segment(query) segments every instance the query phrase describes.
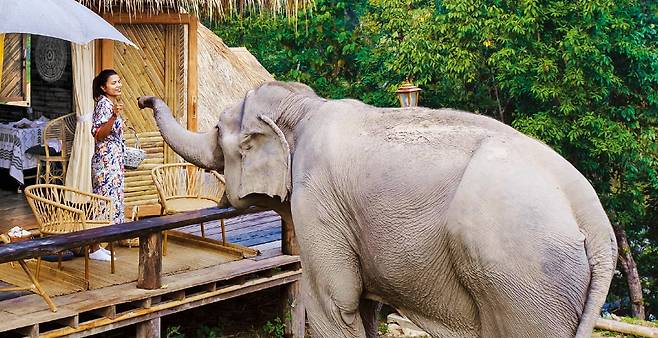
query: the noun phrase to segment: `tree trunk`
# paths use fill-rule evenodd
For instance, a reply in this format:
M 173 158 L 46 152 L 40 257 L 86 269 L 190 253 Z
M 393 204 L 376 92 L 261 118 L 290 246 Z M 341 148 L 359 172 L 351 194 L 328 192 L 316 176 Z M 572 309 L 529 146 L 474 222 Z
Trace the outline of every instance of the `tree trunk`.
M 623 272 L 627 279 L 629 290 L 630 299 L 632 304 L 632 316 L 644 320 L 645 318 L 642 289 L 639 275 L 626 234 L 624 229 L 618 225 L 613 225 L 614 230 L 618 245 L 619 253 L 619 261 Z

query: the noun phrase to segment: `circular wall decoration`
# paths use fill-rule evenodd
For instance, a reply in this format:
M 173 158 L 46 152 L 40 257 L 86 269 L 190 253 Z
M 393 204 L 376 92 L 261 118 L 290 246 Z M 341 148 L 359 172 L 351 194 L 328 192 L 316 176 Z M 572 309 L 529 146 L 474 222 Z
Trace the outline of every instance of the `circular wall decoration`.
M 65 71 L 67 59 L 67 48 L 69 48 L 68 42 L 58 39 L 52 38 L 40 37 L 36 42 L 34 55 L 36 67 L 39 75 L 44 80 L 48 82 L 54 82 L 60 79 Z

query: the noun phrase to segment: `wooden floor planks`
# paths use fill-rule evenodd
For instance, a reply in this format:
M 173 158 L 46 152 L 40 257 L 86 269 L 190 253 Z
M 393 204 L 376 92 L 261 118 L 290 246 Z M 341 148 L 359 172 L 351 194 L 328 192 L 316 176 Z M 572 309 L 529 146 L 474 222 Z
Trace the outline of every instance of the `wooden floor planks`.
M 0 323 L 0 332 L 30 325 L 41 322 L 47 322 L 67 317 L 117 304 L 132 302 L 149 297 L 174 293 L 178 291 L 198 286 L 209 282 L 225 280 L 272 268 L 299 262 L 299 258 L 295 256 L 280 255 L 260 260 L 246 259 L 212 266 L 202 269 L 180 273 L 163 277 L 163 288 L 154 290 L 145 290 L 136 288 L 136 284 L 132 282 L 84 292 L 80 292 L 52 298 L 58 308 L 58 313 L 52 313 L 38 296 L 31 295 L 0 302 L 0 318 L 5 318 Z
M 235 261 L 220 252 L 201 248 L 193 248 L 171 240 L 168 255 L 163 258 L 163 289 L 145 290 L 136 288 L 137 262 L 137 248 L 118 248 L 117 274 L 109 275 L 109 263 L 93 262 L 90 266 L 92 290 L 82 291 L 79 282 L 83 279 L 84 263 L 81 257 L 64 263 L 64 272 L 57 270 L 56 263 L 43 263 L 41 281 L 47 290 L 60 295 L 52 298 L 59 308 L 57 313 L 50 312 L 42 298 L 34 294 L 19 294 L 1 293 L 0 300 L 0 337 L 3 332 L 40 323 L 61 320 L 70 320 L 81 313 L 119 304 L 143 300 L 153 296 L 172 294 L 213 281 L 224 280 L 287 264 L 298 264 L 299 257 L 281 255 L 281 219 L 275 212 L 263 212 L 225 220 L 227 239 L 231 243 L 254 248 L 261 252 L 259 256 Z M 29 229 L 36 229 L 36 221 L 23 195 L 12 191 L 0 190 L 0 233 L 16 225 Z M 14 273 L 20 270 L 0 264 L 0 278 L 18 284 L 24 284 L 28 279 L 22 274 Z M 205 223 L 207 237 L 221 241 L 220 221 Z M 178 230 L 200 236 L 200 226 L 192 225 Z M 15 277 L 6 278 L 8 273 Z M 30 267 L 34 268 L 35 263 L 31 262 Z

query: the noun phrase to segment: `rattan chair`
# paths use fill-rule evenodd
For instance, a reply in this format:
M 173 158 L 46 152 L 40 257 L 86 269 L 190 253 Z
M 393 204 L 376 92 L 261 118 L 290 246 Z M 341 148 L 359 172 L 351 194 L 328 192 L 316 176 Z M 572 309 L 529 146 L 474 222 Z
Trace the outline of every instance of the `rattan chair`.
M 112 224 L 112 217 L 114 210 L 112 199 L 91 193 L 85 193 L 69 187 L 51 184 L 36 184 L 26 188 L 24 192 L 28 202 L 36 218 L 41 236 L 58 235 L 93 228 L 105 226 Z M 85 259 L 85 286 L 89 289 L 89 256 L 88 247 L 84 246 L 83 250 Z M 111 274 L 115 271 L 113 243 L 109 243 L 111 254 Z M 39 278 L 41 258 L 37 259 L 36 279 Z M 61 269 L 61 255 L 57 267 Z
M 36 183 L 57 183 L 64 184 L 68 162 L 73 144 L 77 119 L 75 113 L 71 113 L 54 119 L 48 122 L 43 131 L 43 141 L 44 155 L 37 155 L 37 166 Z M 49 143 L 53 141 L 58 142 L 62 150 L 58 153 L 53 153 Z
M 150 172 L 158 192 L 162 215 L 166 215 L 218 206 L 225 189 L 225 182 L 224 177 L 215 171 L 208 171 L 189 163 L 175 163 L 156 166 Z M 225 228 L 223 219 L 220 220 L 223 244 L 226 244 Z M 164 231 L 163 254 L 166 254 L 167 244 L 167 232 Z M 203 223 L 200 224 L 202 238 L 205 237 L 205 228 Z
M 31 282 L 31 286 L 26 286 L 6 287 L 0 288 L 0 292 L 30 291 L 40 296 L 47 304 L 51 312 L 56 312 L 57 308 L 46 291 L 45 291 L 22 258 L 18 262 L 20 266 L 26 274 Z M 10 243 L 10 239 L 5 235 L 0 235 L 0 243 Z

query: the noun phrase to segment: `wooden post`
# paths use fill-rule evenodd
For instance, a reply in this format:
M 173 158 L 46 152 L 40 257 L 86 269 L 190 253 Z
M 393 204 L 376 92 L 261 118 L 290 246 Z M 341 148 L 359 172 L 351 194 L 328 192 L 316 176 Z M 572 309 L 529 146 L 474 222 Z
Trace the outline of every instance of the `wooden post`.
M 196 109 L 197 105 L 198 77 L 198 67 L 197 63 L 198 55 L 197 37 L 198 21 L 197 17 L 190 17 L 190 20 L 188 24 L 188 52 L 187 97 L 187 129 L 193 131 L 197 131 L 197 113 Z
M 185 46 L 178 35 L 184 35 L 184 26 L 176 24 L 169 24 L 165 26 L 165 70 L 164 97 L 165 101 L 170 108 L 175 119 L 184 122 L 180 119 L 186 115 L 187 107 L 182 107 L 178 102 L 182 99 L 179 95 L 179 86 L 178 79 L 185 71 L 181 64 L 185 63 L 184 59 L 179 60 L 179 52 L 185 50 Z M 164 145 L 164 163 L 173 163 L 180 162 L 180 157 L 170 147 L 166 142 Z M 184 97 L 185 93 L 180 93 Z
M 293 222 L 285 220 L 282 216 L 282 253 L 290 255 L 300 255 L 300 250 L 297 242 Z
M 159 317 L 136 324 L 136 338 L 159 338 L 161 335 L 161 318 Z
M 112 40 L 104 39 L 101 42 L 101 69 L 111 69 L 114 65 L 113 61 L 114 43 Z
M 285 337 L 302 338 L 305 336 L 305 309 L 302 298 L 301 289 L 301 283 L 297 281 L 286 286 L 284 291 L 283 300 L 283 312 L 285 328 Z M 293 222 L 282 220 L 282 253 L 292 255 L 299 255 L 300 251 L 296 239 Z
M 94 49 L 95 47 L 94 54 L 94 58 L 95 74 L 98 74 L 101 70 L 102 72 L 102 51 L 103 45 L 102 40 L 95 40 L 94 43 Z
M 138 288 L 147 289 L 157 289 L 161 287 L 162 252 L 162 232 L 154 232 L 146 235 L 140 236 L 139 245 L 140 245 L 139 254 L 139 267 L 137 285 Z

